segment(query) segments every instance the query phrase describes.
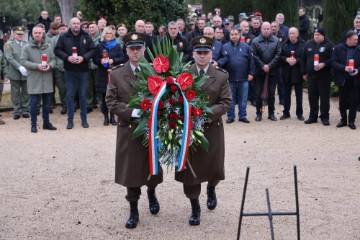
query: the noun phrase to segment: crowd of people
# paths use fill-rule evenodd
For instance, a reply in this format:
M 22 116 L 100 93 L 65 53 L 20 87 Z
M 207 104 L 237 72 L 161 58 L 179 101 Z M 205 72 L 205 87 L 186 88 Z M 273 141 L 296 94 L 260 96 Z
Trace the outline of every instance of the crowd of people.
M 221 17 L 221 8 L 216 8 L 213 13 L 203 14 L 199 8 L 189 17 L 196 21 L 186 25 L 187 20 L 178 19 L 158 28 L 158 34 L 155 34 L 153 23 L 138 19 L 134 24 L 135 32 L 128 32 L 126 24 L 108 25 L 105 17 L 96 21 L 83 21 L 81 13 L 71 19 L 68 27 L 58 15 L 53 21 L 49 21 L 47 12 L 43 11 L 31 33 L 29 40 L 24 39 L 24 27 L 15 27 L 12 31 L 12 38 L 4 46 L 4 54 L 0 52 L 0 72 L 6 81 L 11 81 L 11 97 L 13 105 L 13 119 L 30 118 L 31 132 L 36 133 L 38 129 L 37 118 L 42 101 L 43 130 L 57 130 L 50 122 L 50 114 L 55 103 L 54 90 L 56 85 L 60 95 L 61 114 L 67 114 L 67 129 L 74 129 L 74 113 L 79 105 L 82 128 L 88 128 L 87 116 L 99 103 L 104 117 L 104 125 L 118 125 L 116 150 L 115 181 L 128 188 L 126 198 L 130 206 L 130 215 L 125 224 L 125 228 L 135 228 L 139 220 L 138 202 L 142 186 L 146 184 L 150 213 L 157 214 L 161 209 L 154 190 L 162 181 L 162 170 L 158 175 L 149 177 L 149 155 L 141 140 L 132 138 L 135 121 L 139 116 L 139 109 L 128 108 L 129 96 L 132 90 L 130 81 L 135 80 L 139 69 L 139 57 L 152 61 L 146 48 L 154 52 L 153 46 L 167 38 L 182 56 L 184 62 L 193 61 L 190 69 L 194 74 L 209 76 L 206 92 L 209 96 L 210 107 L 213 112 L 204 133 L 211 146 L 209 152 L 199 151 L 190 153 L 190 159 L 194 159 L 192 168 L 188 164 L 184 171 L 175 174 L 175 179 L 183 184 L 184 192 L 191 204 L 190 225 L 199 225 L 201 212 L 199 198 L 202 182 L 207 182 L 207 208 L 212 211 L 217 205 L 215 188 L 224 177 L 225 142 L 222 115 L 227 114 L 226 124 L 232 124 L 236 118 L 234 106 L 238 105 L 238 121 L 249 124 L 247 117 L 248 102 L 256 108 L 255 122 L 262 121 L 264 107 L 268 105 L 268 120 L 277 121 L 275 114 L 275 93 L 277 87 L 280 104 L 284 106 L 281 120 L 290 119 L 291 93 L 294 86 L 296 97 L 296 118 L 306 124 L 316 123 L 319 117 L 325 127 L 329 125 L 330 92 L 331 72 L 334 72 L 335 83 L 339 86 L 340 92 L 339 106 L 341 118 L 336 127 L 348 126 L 356 130 L 355 121 L 360 95 L 360 48 L 357 43 L 360 32 L 360 16 L 355 17 L 353 26 L 344 31 L 340 43 L 335 46 L 326 36 L 325 29 L 318 27 L 311 34 L 312 38 L 308 40 L 309 21 L 304 8 L 299 8 L 299 26 L 285 26 L 285 15 L 279 12 L 273 21 L 263 21 L 261 12 L 255 12 L 249 16 L 245 13 L 240 13 L 236 24 L 233 16 Z M 303 86 L 305 80 L 308 84 L 310 116 L 305 121 L 303 110 Z

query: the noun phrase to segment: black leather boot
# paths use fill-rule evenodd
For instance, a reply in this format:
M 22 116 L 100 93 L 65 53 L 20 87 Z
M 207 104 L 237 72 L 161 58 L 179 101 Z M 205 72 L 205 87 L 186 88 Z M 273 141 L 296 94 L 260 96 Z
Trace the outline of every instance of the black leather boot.
M 200 215 L 201 211 L 199 203 L 199 199 L 197 198 L 195 199 L 190 199 L 192 210 L 191 216 L 190 216 L 189 220 L 189 224 L 193 226 L 195 225 L 199 225 L 200 223 Z
M 207 208 L 210 210 L 212 210 L 216 208 L 217 204 L 217 200 L 215 191 L 215 187 L 209 186 L 208 184 L 207 189 Z
M 160 209 L 160 205 L 158 201 L 155 193 L 155 189 L 148 189 L 147 192 L 148 197 L 149 201 L 149 209 L 151 213 L 152 214 L 154 215 L 158 213 Z
M 114 114 L 111 112 L 110 113 L 110 124 L 113 125 L 117 125 L 117 122 L 116 122 Z
M 136 228 L 137 224 L 139 220 L 138 205 L 138 201 L 134 202 L 130 202 L 130 216 L 126 223 L 125 227 L 129 229 Z
M 103 124 L 104 126 L 108 126 L 109 124 L 109 118 L 108 113 L 104 113 L 104 120 Z

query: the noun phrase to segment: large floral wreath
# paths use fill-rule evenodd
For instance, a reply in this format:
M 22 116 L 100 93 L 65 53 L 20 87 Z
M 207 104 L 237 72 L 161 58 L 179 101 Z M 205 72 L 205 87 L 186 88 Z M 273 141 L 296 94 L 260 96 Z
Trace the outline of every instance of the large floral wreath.
M 209 143 L 204 135 L 204 124 L 211 121 L 206 116 L 213 112 L 209 107 L 209 96 L 202 91 L 201 86 L 208 80 L 208 76 L 195 76 L 188 70 L 189 64 L 182 64 L 182 54 L 178 54 L 177 52 L 169 41 L 165 40 L 154 49 L 155 58 L 148 49 L 150 57 L 153 61 L 152 65 L 143 58 L 139 63 L 141 71 L 137 73 L 139 80 L 133 81 L 133 90 L 127 107 L 140 109 L 140 118 L 135 120 L 138 125 L 133 134 L 134 139 L 143 135 L 143 145 L 149 148 L 150 175 L 154 175 L 158 174 L 158 162 L 172 168 L 174 165 L 177 171 L 182 171 L 188 159 L 188 152 L 190 148 L 194 152 L 198 146 L 207 151 Z

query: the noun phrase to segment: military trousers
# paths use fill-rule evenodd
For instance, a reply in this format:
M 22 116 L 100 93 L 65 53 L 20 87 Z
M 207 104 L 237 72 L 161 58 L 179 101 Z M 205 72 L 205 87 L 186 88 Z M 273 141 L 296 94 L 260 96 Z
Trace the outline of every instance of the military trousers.
M 15 115 L 28 114 L 29 112 L 29 96 L 27 86 L 27 81 L 25 80 L 10 80 L 11 86 L 11 98 L 13 106 L 14 112 L 13 114 Z
M 201 191 L 201 184 L 190 185 L 186 185 L 184 184 L 183 186 L 184 192 L 187 198 L 191 199 L 195 199 L 199 198 Z M 208 181 L 208 186 L 214 187 L 218 186 L 216 185 L 221 181 L 217 180 L 210 180 L 212 181 Z
M 141 187 L 127 187 L 127 195 L 125 197 L 128 202 L 135 202 L 139 200 L 141 193 Z M 154 184 L 147 184 L 148 189 L 153 190 L 157 187 L 158 184 L 156 183 L 152 183 Z

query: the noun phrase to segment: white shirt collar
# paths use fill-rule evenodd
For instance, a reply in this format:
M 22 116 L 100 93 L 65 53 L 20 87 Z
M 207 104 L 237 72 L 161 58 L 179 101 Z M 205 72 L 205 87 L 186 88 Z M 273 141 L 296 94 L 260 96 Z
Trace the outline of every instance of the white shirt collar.
M 210 64 L 209 64 L 202 70 L 204 70 L 204 74 L 206 74 L 208 70 Z M 200 71 L 201 69 L 197 66 L 196 66 L 198 74 L 200 75 Z

